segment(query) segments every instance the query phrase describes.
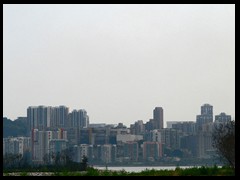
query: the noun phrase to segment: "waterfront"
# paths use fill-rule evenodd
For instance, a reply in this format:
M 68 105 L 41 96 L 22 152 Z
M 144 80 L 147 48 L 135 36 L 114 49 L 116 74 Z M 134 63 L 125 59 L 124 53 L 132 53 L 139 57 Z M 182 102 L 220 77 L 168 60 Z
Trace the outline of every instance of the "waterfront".
M 128 172 L 140 172 L 147 169 L 149 170 L 153 169 L 158 170 L 175 170 L 175 169 L 177 166 L 119 166 L 115 167 L 117 166 L 110 166 L 108 167 L 107 168 L 108 170 L 119 171 L 124 170 Z M 101 170 L 106 170 L 106 167 L 107 166 L 94 166 L 94 168 Z M 200 166 L 178 166 L 182 169 L 197 167 L 202 167 Z
M 235 174 L 235 169 L 228 167 L 219 167 L 215 166 L 211 167 L 207 167 L 203 166 L 199 167 L 195 166 L 194 167 L 188 166 L 177 166 L 177 168 L 173 166 L 127 166 L 121 166 L 115 167 L 111 166 L 106 170 L 104 166 L 99 167 L 89 168 L 85 171 L 68 171 L 64 170 L 60 171 L 56 171 L 48 172 L 50 171 L 42 172 L 34 172 L 30 171 L 28 172 L 24 171 L 20 172 L 6 172 L 2 175 L 7 176 L 140 176 L 195 176 L 204 176 L 208 175 L 213 176 L 234 176 Z

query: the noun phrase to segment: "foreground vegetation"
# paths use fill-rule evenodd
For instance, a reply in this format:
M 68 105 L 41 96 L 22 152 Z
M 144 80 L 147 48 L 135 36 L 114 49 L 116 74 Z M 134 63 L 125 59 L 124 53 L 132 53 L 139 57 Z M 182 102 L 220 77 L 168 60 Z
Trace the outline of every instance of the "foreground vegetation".
M 42 175 L 61 176 L 234 176 L 235 174 L 235 169 L 228 167 L 216 167 L 218 166 L 211 167 L 207 167 L 201 166 L 203 167 L 198 167 L 183 169 L 176 167 L 175 170 L 161 170 L 147 169 L 143 171 L 139 172 L 128 172 L 124 170 L 118 171 L 104 170 L 100 170 L 93 168 L 88 168 L 87 171 L 77 172 L 62 171 L 60 172 L 52 172 L 47 174 L 42 173 L 42 174 L 38 173 L 38 175 Z M 4 173 L 5 176 L 10 175 L 28 176 L 33 175 L 33 173 L 27 172 L 22 172 L 20 173 L 14 173 L 16 174 L 8 173 Z

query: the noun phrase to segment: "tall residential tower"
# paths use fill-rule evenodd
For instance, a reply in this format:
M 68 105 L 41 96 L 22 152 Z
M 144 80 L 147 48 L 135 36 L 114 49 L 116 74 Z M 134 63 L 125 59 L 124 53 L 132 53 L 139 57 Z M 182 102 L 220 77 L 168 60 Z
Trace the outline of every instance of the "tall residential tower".
M 201 106 L 201 115 L 197 115 L 196 123 L 198 131 L 199 130 L 201 129 L 203 124 L 212 123 L 213 121 L 213 106 L 209 104 L 205 104 Z
M 163 108 L 161 107 L 155 107 L 154 111 L 153 112 L 153 113 L 154 127 L 155 125 L 154 129 L 161 129 L 165 128 L 163 126 Z

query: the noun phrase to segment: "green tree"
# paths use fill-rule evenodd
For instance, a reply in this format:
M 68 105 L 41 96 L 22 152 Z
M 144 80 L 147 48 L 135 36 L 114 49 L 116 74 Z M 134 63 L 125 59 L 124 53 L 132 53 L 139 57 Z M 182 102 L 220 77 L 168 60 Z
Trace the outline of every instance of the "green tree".
M 88 159 L 85 155 L 82 157 L 81 166 L 81 170 L 86 171 L 86 170 L 88 166 Z
M 213 147 L 215 147 L 218 155 L 219 156 L 221 161 L 230 166 L 234 168 L 235 168 L 235 121 L 230 121 L 226 123 L 224 123 L 216 124 L 212 135 L 213 141 Z

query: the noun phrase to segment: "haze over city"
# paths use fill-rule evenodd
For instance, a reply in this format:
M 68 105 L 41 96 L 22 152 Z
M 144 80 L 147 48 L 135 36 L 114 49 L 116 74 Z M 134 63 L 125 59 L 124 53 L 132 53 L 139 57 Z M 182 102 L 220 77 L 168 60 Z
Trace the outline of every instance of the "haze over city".
M 212 105 L 214 116 L 224 112 L 230 115 L 235 119 L 235 5 L 218 4 L 210 5 L 76 5 L 18 5 L 4 4 L 3 10 L 3 116 L 13 120 L 20 116 L 27 116 L 27 107 L 40 105 L 53 106 L 65 105 L 71 109 L 84 109 L 88 112 L 90 123 L 105 123 L 116 124 L 120 122 L 128 126 L 135 121 L 139 120 L 148 121 L 153 115 L 153 108 L 162 107 L 164 111 L 164 121 L 196 121 L 196 115 L 200 113 L 200 106 L 207 103 Z

